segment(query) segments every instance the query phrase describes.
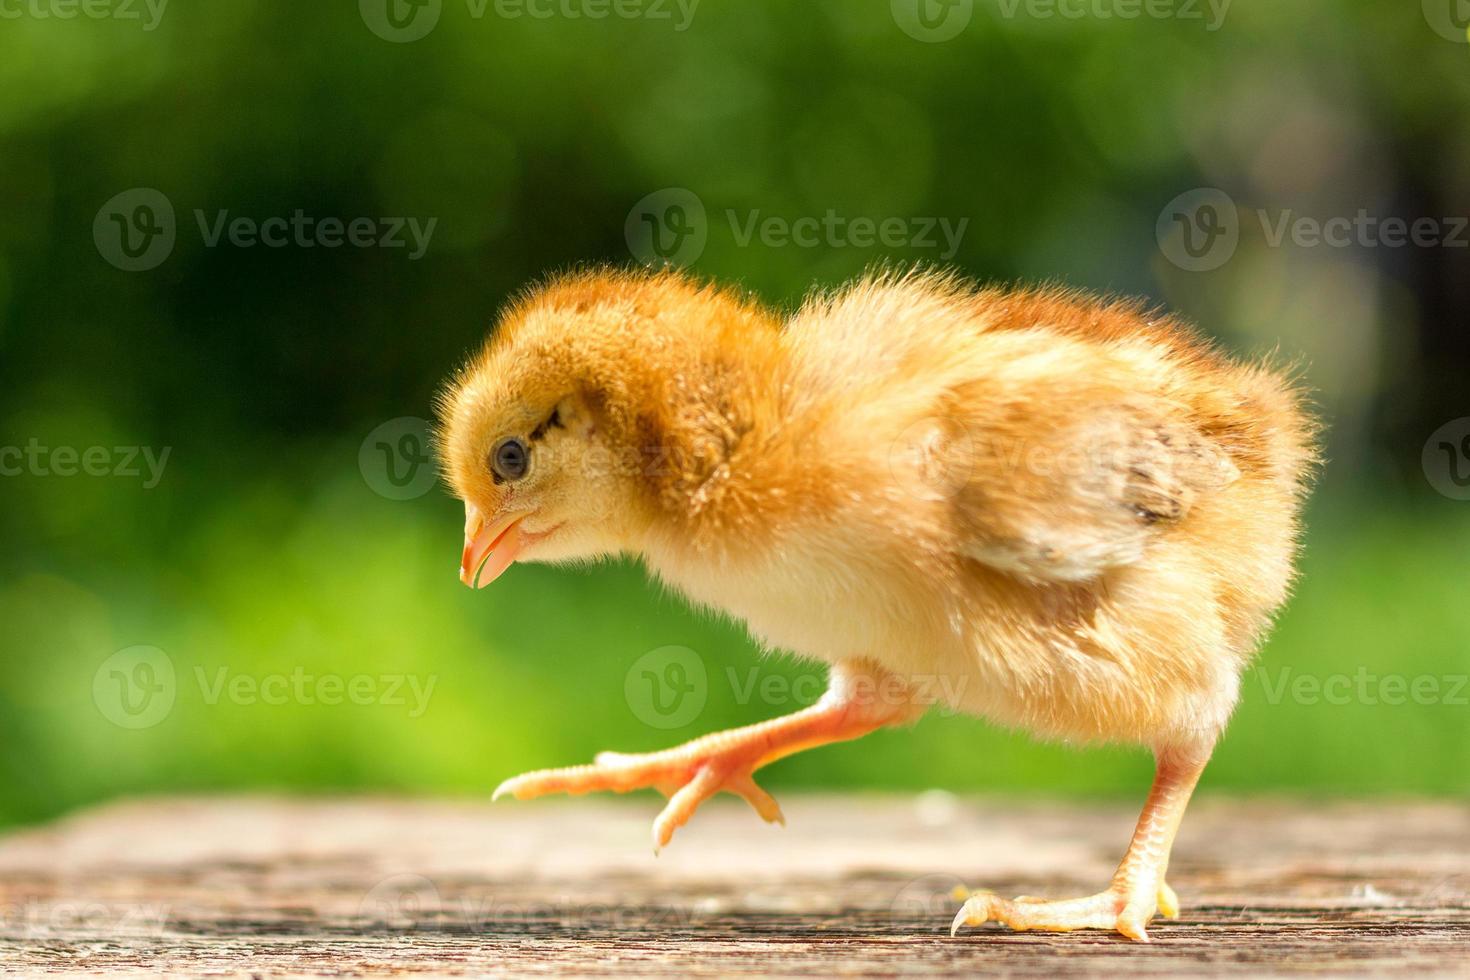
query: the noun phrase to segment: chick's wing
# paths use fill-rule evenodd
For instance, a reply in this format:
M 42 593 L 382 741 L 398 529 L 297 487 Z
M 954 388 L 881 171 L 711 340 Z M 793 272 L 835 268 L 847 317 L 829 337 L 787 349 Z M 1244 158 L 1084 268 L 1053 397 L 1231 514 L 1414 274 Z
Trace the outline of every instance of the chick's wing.
M 952 512 L 959 550 L 978 561 L 1036 580 L 1083 581 L 1114 567 L 1143 560 L 1151 542 L 1188 519 L 1191 512 L 1241 475 L 1228 454 L 1198 428 L 1178 406 L 1130 393 L 1111 399 L 1106 391 L 1068 397 L 1064 391 L 981 413 L 966 413 L 964 393 L 959 391 L 950 417 L 957 420 L 942 451 L 953 455 L 944 468 L 963 477 L 954 481 Z

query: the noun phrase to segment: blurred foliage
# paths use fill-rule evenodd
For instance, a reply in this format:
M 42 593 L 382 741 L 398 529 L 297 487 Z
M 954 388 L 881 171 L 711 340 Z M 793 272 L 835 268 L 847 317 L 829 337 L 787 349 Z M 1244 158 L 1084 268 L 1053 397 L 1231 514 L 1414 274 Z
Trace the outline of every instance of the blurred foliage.
M 1207 788 L 1465 793 L 1470 765 L 1470 707 L 1272 700 L 1282 667 L 1319 677 L 1370 672 L 1444 678 L 1470 674 L 1470 609 L 1464 601 L 1470 506 L 1435 494 L 1419 468 L 1428 433 L 1470 410 L 1470 261 L 1466 249 L 1273 246 L 1258 222 L 1244 221 L 1236 257 L 1212 272 L 1184 272 L 1161 256 L 1154 225 L 1164 203 L 1192 187 L 1222 187 L 1246 211 L 1443 217 L 1470 213 L 1470 47 L 1437 33 L 1418 3 L 1234 4 L 1216 31 L 1197 20 L 1003 16 L 1014 4 L 976 0 L 972 21 L 954 40 L 925 44 L 899 30 L 888 0 L 702 0 L 683 31 L 673 19 L 472 16 L 478 4 L 445 0 L 437 27 L 414 43 L 388 43 L 368 29 L 352 3 L 167 5 L 153 30 L 119 19 L 37 17 L 37 0 L 0 23 L 0 445 L 171 447 L 164 478 L 0 476 L 0 641 L 8 669 L 0 673 L 0 819 L 33 819 L 116 793 L 179 789 L 388 787 L 481 793 L 517 769 L 584 761 L 600 748 L 642 749 L 791 707 L 735 697 L 729 676 L 810 676 L 810 668 L 758 654 L 737 628 L 690 614 L 627 566 L 577 571 L 519 567 L 483 594 L 455 582 L 461 518 L 442 492 L 400 502 L 376 495 L 358 471 L 358 445 L 380 422 L 427 413 L 434 388 L 484 332 L 507 295 L 549 271 L 588 261 L 629 262 L 623 227 L 634 202 L 666 186 L 691 189 L 709 210 L 709 242 L 694 267 L 785 304 L 882 260 L 937 261 L 934 249 L 742 245 L 724 215 L 925 216 L 969 221 L 953 264 L 982 280 L 1047 280 L 1150 297 L 1181 311 L 1239 351 L 1275 349 L 1303 364 L 1332 430 L 1300 592 L 1246 683 L 1240 713 L 1206 780 Z M 974 720 L 934 716 L 916 728 L 794 758 L 773 769 L 770 784 L 1141 793 L 1148 765 L 1139 752 L 1042 746 Z M 402 249 L 208 246 L 193 212 L 262 218 L 300 211 L 318 218 L 413 216 L 438 219 L 428 253 L 412 262 Z M 429 706 L 206 703 L 197 674 L 434 676 Z M 630 663 L 667 643 L 698 650 L 711 674 L 708 706 L 687 728 L 659 732 L 638 721 L 621 692 Z M 125 273 L 102 259 L 91 229 L 102 203 L 135 186 L 160 189 L 177 209 L 178 244 L 157 269 Z M 93 678 L 110 653 L 141 643 L 164 649 L 178 673 L 176 706 L 150 729 L 118 728 L 93 703 Z

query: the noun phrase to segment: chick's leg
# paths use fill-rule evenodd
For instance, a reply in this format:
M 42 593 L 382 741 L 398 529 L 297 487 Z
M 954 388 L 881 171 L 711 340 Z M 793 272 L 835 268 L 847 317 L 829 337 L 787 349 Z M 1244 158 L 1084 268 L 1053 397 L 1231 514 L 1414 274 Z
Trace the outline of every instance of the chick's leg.
M 723 732 L 710 734 L 667 750 L 645 754 L 600 753 L 592 765 L 536 771 L 509 779 L 496 789 L 494 798 L 507 794 L 523 800 L 559 792 L 575 794 L 607 790 L 623 792 L 654 787 L 670 798 L 653 825 L 655 851 L 668 843 L 676 829 L 686 823 L 700 804 L 721 790 L 742 797 L 768 822 L 785 822 L 778 803 L 754 782 L 753 771 L 781 758 L 817 746 L 854 739 L 886 725 L 913 721 L 924 710 L 896 677 L 865 661 L 846 661 L 833 666 L 828 690 L 816 704 L 787 716 Z
M 952 935 L 963 925 L 979 925 L 992 920 L 1016 930 L 1065 931 L 1090 928 L 1115 930 L 1134 940 L 1148 942 L 1147 925 L 1157 911 L 1172 919 L 1178 916 L 1178 899 L 1165 880 L 1170 851 L 1189 799 L 1207 760 L 1207 751 L 1159 753 L 1155 780 L 1129 846 L 1107 890 L 1085 898 L 1055 901 L 1024 897 L 1008 900 L 983 891 L 970 897 L 953 920 Z

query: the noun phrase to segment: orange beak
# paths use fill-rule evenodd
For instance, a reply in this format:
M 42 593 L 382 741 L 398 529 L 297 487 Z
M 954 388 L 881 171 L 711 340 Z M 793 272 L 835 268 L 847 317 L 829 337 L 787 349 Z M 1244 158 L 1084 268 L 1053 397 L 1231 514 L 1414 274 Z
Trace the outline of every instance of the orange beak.
M 530 511 L 513 512 L 487 524 L 481 512 L 472 504 L 466 502 L 465 542 L 460 571 L 461 582 L 472 588 L 484 588 L 501 575 L 515 560 L 522 548 L 522 539 L 518 524 Z

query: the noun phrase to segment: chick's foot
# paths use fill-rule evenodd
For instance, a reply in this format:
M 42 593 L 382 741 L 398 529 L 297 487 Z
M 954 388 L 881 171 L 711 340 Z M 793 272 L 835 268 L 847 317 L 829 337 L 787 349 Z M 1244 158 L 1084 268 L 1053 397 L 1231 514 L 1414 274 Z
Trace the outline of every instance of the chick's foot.
M 871 676 L 851 667 L 834 673 L 832 689 L 817 704 L 793 714 L 754 725 L 708 735 L 667 750 L 644 754 L 600 753 L 592 765 L 535 771 L 511 778 L 495 789 L 494 798 L 509 795 L 523 800 L 555 793 L 581 794 L 598 791 L 626 792 L 644 788 L 658 789 L 669 801 L 653 824 L 655 852 L 669 842 L 677 829 L 687 823 L 700 804 L 722 790 L 745 799 L 766 822 L 785 822 L 776 799 L 754 783 L 753 772 L 770 762 L 806 749 L 859 737 L 887 724 L 911 719 L 919 709 L 903 700 L 852 697 L 854 691 L 872 690 Z
M 1018 931 L 1034 930 L 1059 932 L 1080 929 L 1112 929 L 1135 941 L 1149 942 L 1147 926 L 1157 912 L 1174 919 L 1179 915 L 1178 897 L 1165 881 L 1170 851 L 1188 801 L 1204 767 L 1208 751 L 1197 746 L 1189 750 L 1160 752 L 1154 784 L 1139 820 L 1132 840 L 1108 890 L 1085 898 L 1055 901 L 1023 896 L 1009 901 L 986 891 L 970 896 L 952 921 L 951 935 L 963 925 L 980 925 L 992 920 Z
M 1177 897 L 1167 884 L 1161 882 L 1153 893 L 1115 883 L 1106 891 L 1083 898 L 1053 901 L 1027 896 L 1008 900 L 987 892 L 978 892 L 969 897 L 951 925 L 952 936 L 963 925 L 981 925 L 991 920 L 1017 931 L 1038 931 L 1061 932 L 1083 929 L 1114 930 L 1133 940 L 1148 942 L 1147 925 L 1157 912 L 1170 919 L 1179 917 Z

